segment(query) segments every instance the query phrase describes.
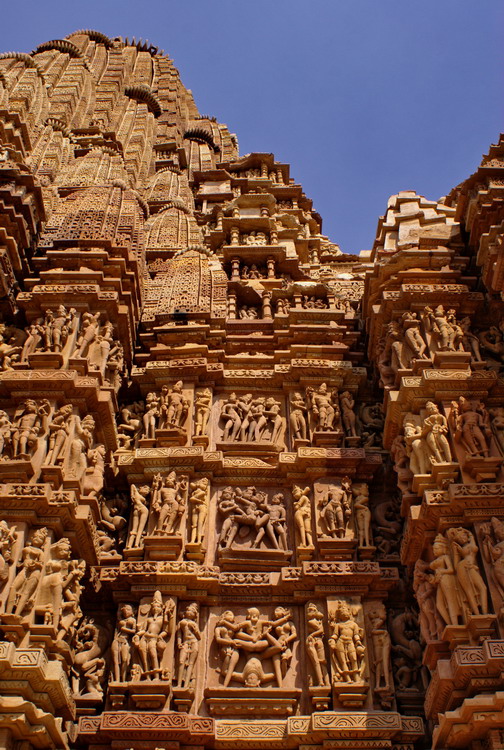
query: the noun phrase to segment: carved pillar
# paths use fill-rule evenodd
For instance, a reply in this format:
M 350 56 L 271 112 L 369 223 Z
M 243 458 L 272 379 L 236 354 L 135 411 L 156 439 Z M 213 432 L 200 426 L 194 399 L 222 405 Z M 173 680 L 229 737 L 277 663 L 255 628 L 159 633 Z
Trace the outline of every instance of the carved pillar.
M 239 245 L 240 243 L 240 235 L 239 228 L 235 226 L 233 226 L 230 231 L 230 244 L 233 245 Z
M 271 297 L 271 293 L 268 291 L 264 291 L 262 294 L 262 315 L 263 319 L 272 318 Z
M 275 259 L 271 257 L 267 259 L 267 277 L 270 278 L 275 278 Z
M 233 320 L 237 318 L 237 313 L 236 294 L 232 293 L 228 293 L 228 298 L 227 303 L 228 309 L 227 318 Z
M 240 279 L 240 258 L 236 257 L 231 260 L 231 281 L 239 281 Z

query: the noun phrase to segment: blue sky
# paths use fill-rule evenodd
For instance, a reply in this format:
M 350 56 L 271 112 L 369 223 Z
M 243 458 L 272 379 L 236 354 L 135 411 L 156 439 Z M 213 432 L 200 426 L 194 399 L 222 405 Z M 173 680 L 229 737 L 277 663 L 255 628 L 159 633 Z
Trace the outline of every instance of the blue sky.
M 192 90 L 201 113 L 215 116 L 237 134 L 241 153 L 256 151 L 273 152 L 279 160 L 291 163 L 291 175 L 302 184 L 323 218 L 323 230 L 348 253 L 371 247 L 379 215 L 384 213 L 389 194 L 411 188 L 435 200 L 475 170 L 482 156 L 503 129 L 503 60 L 504 4 L 503 0 L 249 0 L 83 0 L 26 0 L 16 3 L 3 1 L 0 50 L 30 51 L 41 42 L 63 36 L 79 28 L 95 28 L 107 34 L 147 38 L 172 56 L 186 86 Z

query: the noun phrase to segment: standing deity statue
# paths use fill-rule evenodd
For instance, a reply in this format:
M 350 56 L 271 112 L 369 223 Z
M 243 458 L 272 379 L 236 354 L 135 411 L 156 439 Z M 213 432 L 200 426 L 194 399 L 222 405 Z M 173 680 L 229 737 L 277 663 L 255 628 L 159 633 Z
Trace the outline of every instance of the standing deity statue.
M 242 424 L 241 409 L 240 411 L 237 395 L 233 392 L 223 404 L 221 410 L 221 416 L 224 422 L 224 430 L 222 438 L 224 442 L 236 440 L 241 428 Z
M 426 474 L 430 473 L 430 468 L 429 450 L 424 436 L 420 417 L 411 413 L 407 413 L 403 420 L 404 444 L 406 455 L 409 459 L 409 466 L 413 474 Z M 394 453 L 400 447 L 396 443 Z
M 387 617 L 384 605 L 379 605 L 368 613 L 374 658 L 375 689 L 379 689 L 392 690 L 392 680 L 390 664 L 391 646 L 391 639 L 386 626 Z
M 209 496 L 209 482 L 208 478 L 204 477 L 199 480 L 190 483 L 190 492 L 188 500 L 189 507 L 191 508 L 190 517 L 190 544 L 201 544 L 203 540 L 205 528 L 205 524 L 208 512 Z
M 460 322 L 460 327 L 462 331 L 462 343 L 463 347 L 466 352 L 471 352 L 473 359 L 477 362 L 484 361 L 481 355 L 480 342 L 478 338 L 471 330 L 471 319 L 466 316 Z
M 310 388 L 307 389 L 307 398 L 314 420 L 316 430 L 325 431 L 334 431 L 334 424 L 339 418 L 339 409 L 337 403 L 337 393 L 330 393 L 326 384 L 322 383 L 317 390 Z
M 9 578 L 10 566 L 13 561 L 12 553 L 18 534 L 15 527 L 10 528 L 5 520 L 0 520 L 0 593 Z
M 358 538 L 359 547 L 371 547 L 371 512 L 369 508 L 369 490 L 367 484 L 362 483 L 353 485 L 352 490 L 354 500 L 353 504 L 356 530 Z
M 44 335 L 44 318 L 37 318 L 31 325 L 27 326 L 25 330 L 28 335 L 23 345 L 20 360 L 23 364 L 28 361 L 30 355 L 33 354 L 42 343 Z
M 87 357 L 91 345 L 95 340 L 99 330 L 100 312 L 93 314 L 87 311 L 82 314 L 81 318 L 79 335 L 76 342 L 76 357 Z
M 132 640 L 137 630 L 137 623 L 133 608 L 130 604 L 124 604 L 119 608 L 119 612 L 115 635 L 111 645 L 113 680 L 116 682 L 127 682 L 129 677 L 129 670 L 131 662 L 132 644 Z
M 489 416 L 481 402 L 475 401 L 470 401 L 461 395 L 457 401 L 452 401 L 452 420 L 454 427 L 454 437 L 455 441 L 461 444 L 469 457 L 481 456 L 488 457 L 490 453 L 489 440 L 492 434 Z
M 292 492 L 294 503 L 294 521 L 298 535 L 300 547 L 309 547 L 313 546 L 311 505 L 308 495 L 311 488 L 307 487 L 302 490 L 300 486 L 294 485 Z
M 350 391 L 345 391 L 340 394 L 340 404 L 343 424 L 348 437 L 358 437 L 356 426 L 356 416 L 354 410 L 355 402 Z
M 345 537 L 348 525 L 352 514 L 351 499 L 351 484 L 349 478 L 344 478 L 340 485 L 331 485 L 326 495 L 322 497 L 319 503 L 320 511 L 320 517 L 324 524 L 325 528 L 325 533 L 329 536 L 335 538 L 341 538 Z
M 130 524 L 130 529 L 128 539 L 126 545 L 126 549 L 141 547 L 143 533 L 147 523 L 149 512 L 149 508 L 147 504 L 146 499 L 150 492 L 149 486 L 145 485 L 139 488 L 133 483 L 131 486 L 131 494 L 132 512 Z
M 51 621 L 55 628 L 59 628 L 58 638 L 63 639 L 71 630 L 73 625 L 82 614 L 78 606 L 82 587 L 80 583 L 85 571 L 85 562 L 71 559 L 71 544 L 68 538 L 64 537 L 50 547 L 50 557 L 45 566 L 44 573 L 39 585 L 35 603 L 37 611 L 44 611 L 50 615 Z
M 451 544 L 455 572 L 458 585 L 463 594 L 463 598 L 467 614 L 471 615 L 488 614 L 488 600 L 487 589 L 480 572 L 477 556 L 479 550 L 472 533 L 467 529 L 460 527 L 448 529 L 446 535 Z
M 194 436 L 196 437 L 206 435 L 210 413 L 212 400 L 212 391 L 208 388 L 196 390 L 195 397 L 195 419 Z
M 94 438 L 95 422 L 93 417 L 88 413 L 81 421 L 77 416 L 74 423 L 73 435 L 70 444 L 68 463 L 68 472 L 69 476 L 74 476 L 80 479 L 87 466 L 87 455 L 93 446 Z
M 452 460 L 450 447 L 446 435 L 448 432 L 448 426 L 446 417 L 440 413 L 438 406 L 433 401 L 427 401 L 426 406 L 427 415 L 423 421 L 423 428 L 422 433 L 425 437 L 425 440 L 430 453 L 429 458 L 432 464 L 448 463 Z
M 313 602 L 306 605 L 306 622 L 307 628 L 306 647 L 306 651 L 315 673 L 315 686 L 321 687 L 330 685 L 324 642 L 324 615 Z
M 185 509 L 185 498 L 187 490 L 187 481 L 184 477 L 179 481 L 174 470 L 164 477 L 160 474 L 155 475 L 153 482 L 151 509 L 157 513 L 156 523 L 154 533 L 171 534 L 175 534 Z
M 5 613 L 20 616 L 33 607 L 44 564 L 44 548 L 48 535 L 48 529 L 44 527 L 35 530 L 32 534 L 31 538 L 22 551 L 18 565 L 20 569 L 10 587 L 5 607 Z
M 153 596 L 146 619 L 143 623 L 137 625 L 137 630 L 132 639 L 137 651 L 142 672 L 141 679 L 157 680 L 166 678 L 166 673 L 162 666 L 163 656 L 167 646 L 167 642 L 171 635 L 174 607 L 174 603 L 170 598 L 164 606 L 160 591 L 156 591 Z
M 307 440 L 306 404 L 300 392 L 295 392 L 290 395 L 290 425 L 293 438 L 299 440 Z
M 496 517 L 492 517 L 490 523 L 483 525 L 481 529 L 482 535 L 482 551 L 484 558 L 490 567 L 492 575 L 500 595 L 504 600 L 504 523 Z
M 176 643 L 178 654 L 178 664 L 177 683 L 178 687 L 186 688 L 190 688 L 195 679 L 195 668 L 200 646 L 201 638 L 201 634 L 198 623 L 199 615 L 199 609 L 197 603 L 192 603 L 186 606 L 183 618 L 178 622 L 176 633 Z
M 331 632 L 329 637 L 333 682 L 360 683 L 363 679 L 365 648 L 363 641 L 363 632 L 353 617 L 349 605 L 344 601 L 340 601 L 337 610 L 329 618 Z
M 177 381 L 171 389 L 163 385 L 160 401 L 160 422 L 159 427 L 166 429 L 182 429 L 189 409 L 189 400 L 184 397 L 183 390 L 183 381 Z
M 65 404 L 56 411 L 49 424 L 49 442 L 47 455 L 45 461 L 46 465 L 56 465 L 63 462 L 66 448 L 73 422 L 73 406 L 70 404 Z
M 15 420 L 11 434 L 13 458 L 25 458 L 35 451 L 38 442 L 38 438 L 47 433 L 48 425 L 48 416 L 50 412 L 50 407 L 49 402 L 45 400 L 38 402 L 32 399 L 27 399 L 24 403 L 22 409 Z
M 160 399 L 154 391 L 147 394 L 145 401 L 145 410 L 142 418 L 143 426 L 143 436 L 148 439 L 155 440 L 155 432 L 157 425 L 157 420 L 160 414 Z
M 457 335 L 457 331 L 450 320 L 450 317 L 445 312 L 443 305 L 438 305 L 434 311 L 428 305 L 424 309 L 423 317 L 425 329 L 433 335 L 440 351 L 456 351 L 455 340 Z
M 459 625 L 463 614 L 463 607 L 457 582 L 456 574 L 450 554 L 447 540 L 442 534 L 438 534 L 435 539 L 433 545 L 433 550 L 434 558 L 430 563 L 430 567 L 434 574 L 434 584 L 436 587 L 436 607 L 442 619 L 446 625 Z
M 50 310 L 46 310 L 43 328 L 44 347 L 45 351 L 58 353 L 62 351 L 71 332 L 76 311 L 73 308 L 68 311 L 64 305 L 59 305 L 55 312 Z
M 420 332 L 420 320 L 419 320 L 416 312 L 407 311 L 402 316 L 402 320 L 405 343 L 411 352 L 412 359 L 426 359 L 427 357 L 426 353 L 427 345 Z

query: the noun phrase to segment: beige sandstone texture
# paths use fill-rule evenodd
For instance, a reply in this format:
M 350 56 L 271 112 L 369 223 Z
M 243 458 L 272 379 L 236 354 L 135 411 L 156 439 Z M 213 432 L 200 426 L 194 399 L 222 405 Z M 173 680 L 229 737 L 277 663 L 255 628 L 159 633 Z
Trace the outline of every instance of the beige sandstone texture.
M 154 46 L 87 30 L 42 44 L 30 54 L 0 54 L 0 747 L 9 750 L 280 750 L 449 750 L 497 750 L 504 747 L 504 381 L 504 140 L 492 146 L 474 175 L 436 203 L 407 190 L 391 197 L 371 251 L 349 256 L 322 234 L 321 219 L 288 168 L 268 153 L 239 155 L 237 137 L 213 118 L 200 114 L 171 60 Z

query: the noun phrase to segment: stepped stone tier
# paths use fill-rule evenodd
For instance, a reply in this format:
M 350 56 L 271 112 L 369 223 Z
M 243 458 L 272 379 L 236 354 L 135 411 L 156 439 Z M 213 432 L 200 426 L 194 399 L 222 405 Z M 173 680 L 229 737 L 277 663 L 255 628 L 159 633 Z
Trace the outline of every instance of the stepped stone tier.
M 475 173 L 436 203 L 407 190 L 390 198 L 371 251 L 349 256 L 322 234 L 321 219 L 286 165 L 265 152 L 239 156 L 237 138 L 212 117 L 200 115 L 171 60 L 153 45 L 86 30 L 42 44 L 30 53 L 6 52 L 0 59 L 0 747 L 10 750 L 204 750 L 421 750 L 496 750 L 504 746 L 504 139 L 492 146 Z

